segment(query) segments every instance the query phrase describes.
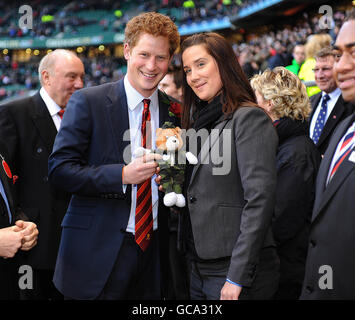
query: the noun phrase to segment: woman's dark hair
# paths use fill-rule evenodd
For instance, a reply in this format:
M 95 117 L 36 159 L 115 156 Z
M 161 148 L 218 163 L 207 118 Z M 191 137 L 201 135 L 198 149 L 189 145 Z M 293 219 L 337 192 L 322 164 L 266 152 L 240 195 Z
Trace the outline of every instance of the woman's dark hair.
M 197 45 L 203 45 L 207 51 L 216 61 L 219 71 L 221 80 L 223 85 L 221 99 L 223 106 L 222 110 L 226 114 L 230 114 L 240 107 L 247 106 L 257 106 L 255 95 L 253 90 L 237 59 L 232 47 L 226 39 L 217 33 L 201 33 L 190 36 L 183 41 L 181 47 L 181 56 L 187 48 Z M 182 128 L 189 128 L 191 125 L 191 113 L 195 112 L 196 104 L 199 99 L 188 84 L 184 73 L 182 86 L 183 92 L 183 99 Z

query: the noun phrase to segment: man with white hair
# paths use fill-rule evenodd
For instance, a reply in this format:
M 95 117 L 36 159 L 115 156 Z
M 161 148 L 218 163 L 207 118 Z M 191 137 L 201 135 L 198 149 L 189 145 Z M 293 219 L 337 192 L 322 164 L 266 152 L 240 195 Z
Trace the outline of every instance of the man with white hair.
M 30 266 L 33 271 L 33 289 L 27 288 L 21 290 L 21 299 L 61 299 L 62 297 L 52 283 L 53 273 L 60 239 L 61 229 L 60 225 L 67 208 L 70 199 L 70 195 L 51 187 L 48 182 L 48 158 L 52 150 L 55 137 L 59 129 L 65 108 L 71 95 L 77 90 L 83 87 L 84 68 L 83 64 L 76 54 L 68 50 L 57 49 L 43 57 L 39 65 L 39 76 L 42 88 L 33 96 L 13 101 L 0 107 L 0 137 L 6 142 L 6 146 L 9 151 L 9 161 L 12 165 L 13 174 L 18 176 L 15 187 L 20 206 L 27 217 L 37 225 L 40 235 L 37 246 L 32 250 L 21 254 L 21 264 Z

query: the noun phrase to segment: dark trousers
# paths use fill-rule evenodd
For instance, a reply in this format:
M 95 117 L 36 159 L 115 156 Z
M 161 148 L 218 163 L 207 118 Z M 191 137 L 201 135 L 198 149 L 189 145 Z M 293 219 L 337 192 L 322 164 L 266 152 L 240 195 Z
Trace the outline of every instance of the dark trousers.
M 124 238 L 112 271 L 104 288 L 97 298 L 99 300 L 150 300 L 161 299 L 160 263 L 159 257 L 158 234 L 155 230 L 151 242 L 144 253 L 135 241 L 133 234 L 125 233 Z
M 230 258 L 225 260 L 217 261 L 213 263 L 202 263 L 191 261 L 190 288 L 190 296 L 192 300 L 220 300 L 220 292 L 226 281 L 226 274 L 227 274 L 230 262 Z
M 230 258 L 229 258 L 205 262 L 191 262 L 190 289 L 191 300 L 220 300 L 220 293 L 225 283 L 230 263 Z M 243 287 L 243 288 L 239 297 L 240 300 L 269 300 L 273 298 L 277 290 L 279 282 L 279 260 L 275 248 L 269 247 L 261 250 L 259 264 L 256 270 L 256 276 L 251 287 Z
M 169 256 L 171 273 L 172 289 L 173 291 L 171 299 L 180 300 L 190 300 L 189 289 L 189 265 L 187 260 L 185 256 L 178 251 L 177 246 L 177 232 L 170 232 L 169 245 Z
M 19 298 L 18 274 L 17 271 L 16 257 L 14 258 L 4 259 L 0 256 L 0 300 L 18 300 Z
M 64 298 L 62 294 L 55 288 L 53 281 L 53 277 L 54 271 L 52 270 L 45 270 L 33 269 L 33 289 L 20 289 L 20 299 L 23 300 L 63 300 Z

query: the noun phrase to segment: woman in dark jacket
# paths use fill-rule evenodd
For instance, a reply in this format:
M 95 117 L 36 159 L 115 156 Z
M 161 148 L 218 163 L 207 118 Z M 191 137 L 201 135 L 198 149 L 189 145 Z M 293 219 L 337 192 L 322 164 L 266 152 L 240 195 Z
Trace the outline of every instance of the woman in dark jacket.
M 187 243 L 187 251 L 191 261 L 191 274 L 190 291 L 192 299 L 265 299 L 272 298 L 277 288 L 279 263 L 271 230 L 271 223 L 274 205 L 276 178 L 276 162 L 277 135 L 267 114 L 257 106 L 254 93 L 236 58 L 234 51 L 228 41 L 216 33 L 190 35 L 181 45 L 182 63 L 184 72 L 183 85 L 184 110 L 182 120 L 184 128 L 197 135 L 205 133 L 200 142 L 195 136 L 195 149 L 190 134 L 189 145 L 190 151 L 198 156 L 199 162 L 196 166 L 188 165 L 185 191 L 187 200 L 185 233 L 184 238 Z
M 315 181 L 320 161 L 320 155 L 312 141 L 308 136 L 306 120 L 310 111 L 310 105 L 305 86 L 301 82 L 298 77 L 282 67 L 278 67 L 271 70 L 266 70 L 263 74 L 254 76 L 250 82 L 255 91 L 259 106 L 265 109 L 273 121 L 279 137 L 279 143 L 277 155 L 277 177 L 276 202 L 272 227 L 280 260 L 280 283 L 275 299 L 298 299 L 302 286 L 308 243 L 309 228 L 314 199 Z

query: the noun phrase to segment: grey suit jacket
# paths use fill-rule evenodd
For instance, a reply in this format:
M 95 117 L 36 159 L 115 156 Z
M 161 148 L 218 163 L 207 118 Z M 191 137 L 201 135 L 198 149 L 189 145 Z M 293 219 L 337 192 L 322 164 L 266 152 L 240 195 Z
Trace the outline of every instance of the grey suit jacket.
M 210 139 L 205 142 L 199 155 L 199 163 L 194 167 L 187 192 L 187 198 L 196 250 L 199 257 L 203 259 L 214 259 L 222 257 L 232 257 L 227 278 L 244 286 L 250 286 L 254 279 L 262 247 L 274 246 L 270 225 L 274 208 L 276 177 L 276 153 L 278 142 L 276 131 L 273 127 L 271 121 L 262 109 L 254 107 L 242 107 L 226 119 L 222 116 L 213 130 L 219 130 L 218 134 L 212 130 Z M 222 162 L 219 155 L 223 155 Z

